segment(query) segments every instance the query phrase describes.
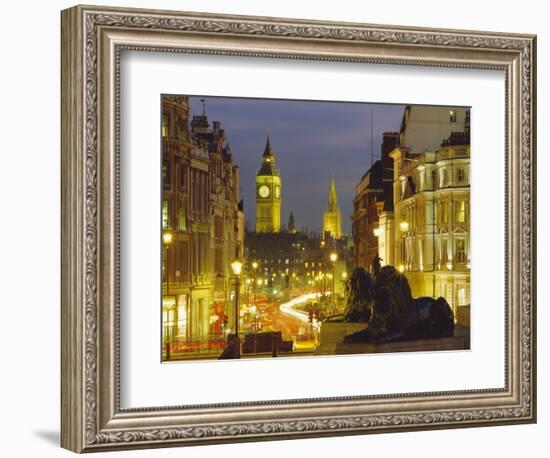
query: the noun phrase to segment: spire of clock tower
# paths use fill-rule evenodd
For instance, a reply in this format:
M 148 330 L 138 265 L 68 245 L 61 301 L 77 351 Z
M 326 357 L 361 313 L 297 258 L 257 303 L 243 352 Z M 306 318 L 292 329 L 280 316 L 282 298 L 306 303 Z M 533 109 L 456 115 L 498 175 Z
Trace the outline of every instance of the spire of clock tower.
M 265 147 L 263 155 L 263 157 L 269 156 L 273 156 L 274 155 L 271 147 L 270 142 L 269 134 L 267 134 L 267 138 Z
M 257 174 L 259 176 L 280 176 L 279 171 L 276 166 L 276 160 L 275 155 L 270 143 L 269 135 L 268 134 L 264 151 L 262 155 L 262 162 L 261 167 Z

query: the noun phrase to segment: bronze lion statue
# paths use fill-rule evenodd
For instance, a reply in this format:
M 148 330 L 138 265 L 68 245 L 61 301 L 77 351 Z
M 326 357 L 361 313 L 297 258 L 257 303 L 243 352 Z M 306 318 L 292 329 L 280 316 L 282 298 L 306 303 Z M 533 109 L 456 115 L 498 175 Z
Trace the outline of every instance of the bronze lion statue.
M 368 342 L 384 342 L 415 339 L 452 336 L 454 332 L 454 318 L 452 310 L 444 298 L 421 297 L 414 299 L 406 276 L 392 266 L 384 266 L 373 276 L 362 268 L 356 268 L 353 272 L 349 284 L 349 298 L 346 311 L 340 321 L 355 322 L 368 322 L 368 328 L 345 337 L 344 343 Z

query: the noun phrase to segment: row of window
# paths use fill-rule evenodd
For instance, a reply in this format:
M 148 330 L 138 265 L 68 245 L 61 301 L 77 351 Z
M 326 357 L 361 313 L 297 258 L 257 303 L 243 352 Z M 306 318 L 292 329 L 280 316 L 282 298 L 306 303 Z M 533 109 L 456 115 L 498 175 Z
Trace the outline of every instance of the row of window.
M 178 163 L 178 159 L 176 159 L 176 165 L 180 166 L 176 168 L 178 189 L 182 191 L 185 190 L 185 186 L 187 179 L 187 174 L 189 167 L 182 163 Z M 171 162 L 168 158 L 163 160 L 162 170 L 163 184 L 164 188 L 170 188 L 172 176 Z M 220 178 L 220 182 L 227 186 L 231 186 L 230 180 L 228 180 L 227 176 L 221 176 L 221 169 L 219 166 L 219 161 L 215 161 L 217 162 L 212 166 L 215 172 L 215 176 L 218 176 Z M 211 179 L 212 186 L 214 185 L 214 181 Z M 211 189 L 211 193 L 215 190 Z
M 304 264 L 305 268 L 309 268 L 310 267 L 315 268 L 317 265 L 317 267 L 321 267 L 323 266 L 323 262 L 322 261 L 314 262 L 316 261 L 308 262 L 306 261 Z
M 187 130 L 187 121 L 182 115 L 178 114 L 175 115 L 175 118 L 172 118 L 171 114 L 165 112 L 162 116 L 162 138 L 172 137 L 181 140 L 187 140 L 188 131 Z M 171 123 L 171 119 L 175 119 L 173 125 Z
M 446 201 L 439 203 L 437 207 L 438 223 L 440 225 L 445 225 L 449 223 L 449 216 L 451 213 L 451 209 L 454 205 L 454 223 L 465 223 L 468 221 L 469 205 L 465 200 L 461 200 L 452 202 Z
M 434 189 L 442 189 L 454 186 L 465 186 L 469 184 L 468 180 L 466 167 L 451 167 L 440 167 L 438 177 L 436 170 L 432 170 L 428 171 L 424 170 L 417 170 L 416 175 L 415 185 L 417 189 L 414 191 L 419 192 Z M 401 199 L 406 198 L 407 180 L 405 176 L 402 176 L 400 181 L 401 189 Z M 454 175 L 454 179 L 452 182 L 449 178 L 449 169 Z M 427 176 L 430 176 L 430 182 L 426 180 Z
M 454 110 L 449 110 L 449 122 L 452 123 L 457 123 L 457 112 Z M 465 115 L 465 126 L 469 126 L 470 124 L 470 110 L 466 110 Z
M 187 219 L 187 200 L 180 198 L 178 201 L 176 212 L 177 219 L 176 220 L 176 229 L 181 230 L 188 230 Z M 162 203 L 162 229 L 173 228 L 172 220 L 171 201 L 165 198 Z
M 286 265 L 298 263 L 300 262 L 300 260 L 296 258 L 293 259 L 289 258 L 284 259 L 280 258 L 276 260 L 274 259 L 267 259 L 259 261 L 260 266 L 263 266 L 267 264 L 286 264 Z
M 169 248 L 165 254 L 165 263 L 168 267 L 168 274 L 170 282 L 186 283 L 191 280 L 190 273 L 197 274 L 208 274 L 210 267 L 208 256 L 212 247 L 209 234 L 205 233 L 192 234 L 193 240 L 192 244 L 186 241 L 175 241 Z M 226 269 L 228 263 L 225 254 L 233 251 L 227 244 L 213 247 L 213 264 L 214 272 L 223 275 Z
M 162 165 L 162 173 L 163 187 L 166 189 L 170 189 L 172 182 L 172 176 L 171 161 L 165 158 Z M 185 192 L 187 179 L 188 166 L 181 163 L 175 165 L 180 165 L 176 169 L 178 190 Z
M 454 170 L 454 185 L 463 185 L 467 184 L 466 179 L 466 169 L 463 167 L 440 167 L 439 170 L 439 180 L 438 187 L 441 188 L 449 187 L 453 184 L 449 179 L 449 169 L 451 169 L 451 174 Z M 434 181 L 432 175 L 432 183 Z M 434 173 L 434 171 L 431 172 Z
M 434 209 L 436 215 L 431 215 L 424 207 L 418 212 L 413 208 L 404 209 L 398 222 L 398 228 L 403 232 L 408 232 L 412 231 L 420 225 L 426 224 L 430 224 L 435 216 L 437 225 L 442 226 L 447 225 L 451 223 L 456 224 L 466 224 L 469 220 L 469 203 L 465 200 L 457 200 L 453 201 L 444 201 L 437 203 Z M 454 214 L 454 219 L 449 218 Z M 428 213 L 424 214 L 426 210 Z
M 466 264 L 468 260 L 466 239 L 463 237 L 455 237 L 453 249 L 449 253 L 449 241 L 447 237 L 436 239 L 436 255 L 437 263 L 441 266 L 445 266 L 454 260 L 456 264 Z M 423 251 L 423 240 L 417 240 L 417 247 L 415 247 L 414 238 L 406 238 L 401 240 L 400 247 L 400 253 L 401 263 L 410 265 L 413 264 L 415 259 L 422 259 Z

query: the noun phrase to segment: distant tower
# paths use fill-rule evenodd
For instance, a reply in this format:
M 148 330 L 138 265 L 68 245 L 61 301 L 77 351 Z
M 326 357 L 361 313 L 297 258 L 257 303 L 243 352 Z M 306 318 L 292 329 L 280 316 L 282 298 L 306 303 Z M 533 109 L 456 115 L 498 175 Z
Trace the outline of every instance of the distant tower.
M 293 212 L 291 212 L 289 217 L 288 226 L 288 232 L 292 234 L 294 234 L 297 232 L 295 224 L 295 220 L 294 217 Z
M 325 211 L 323 215 L 323 238 L 328 236 L 338 240 L 342 236 L 341 223 L 341 212 L 338 204 L 334 178 L 332 175 L 331 180 L 330 190 L 329 192 L 327 209 Z
M 256 233 L 279 233 L 281 224 L 280 222 L 281 204 L 281 180 L 279 171 L 276 166 L 275 161 L 275 156 L 270 144 L 270 140 L 268 135 L 264 152 L 262 156 L 262 165 L 256 176 Z

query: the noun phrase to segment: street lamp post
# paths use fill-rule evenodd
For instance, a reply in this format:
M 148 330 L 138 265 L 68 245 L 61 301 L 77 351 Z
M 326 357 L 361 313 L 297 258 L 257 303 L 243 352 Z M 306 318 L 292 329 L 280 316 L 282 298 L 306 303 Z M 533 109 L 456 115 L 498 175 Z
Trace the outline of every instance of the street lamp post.
M 233 273 L 235 277 L 235 332 L 234 351 L 233 356 L 236 360 L 240 358 L 240 351 L 239 328 L 239 321 L 240 317 L 239 308 L 240 282 L 240 278 L 242 267 L 242 261 L 237 258 L 231 262 L 231 266 Z
M 336 263 L 338 259 L 338 253 L 334 252 L 330 254 L 330 261 L 331 261 L 333 265 L 332 282 L 332 298 L 334 305 L 336 305 L 335 292 L 335 287 L 336 267 Z
M 164 261 L 165 273 L 165 277 L 167 289 L 167 295 L 169 295 L 169 284 L 168 261 L 168 251 L 169 247 L 172 242 L 173 238 L 173 235 L 171 231 L 167 230 L 163 233 L 163 234 L 162 238 L 165 251 Z
M 256 272 L 258 267 L 258 263 L 255 261 L 252 262 L 253 274 L 253 305 L 256 306 Z

